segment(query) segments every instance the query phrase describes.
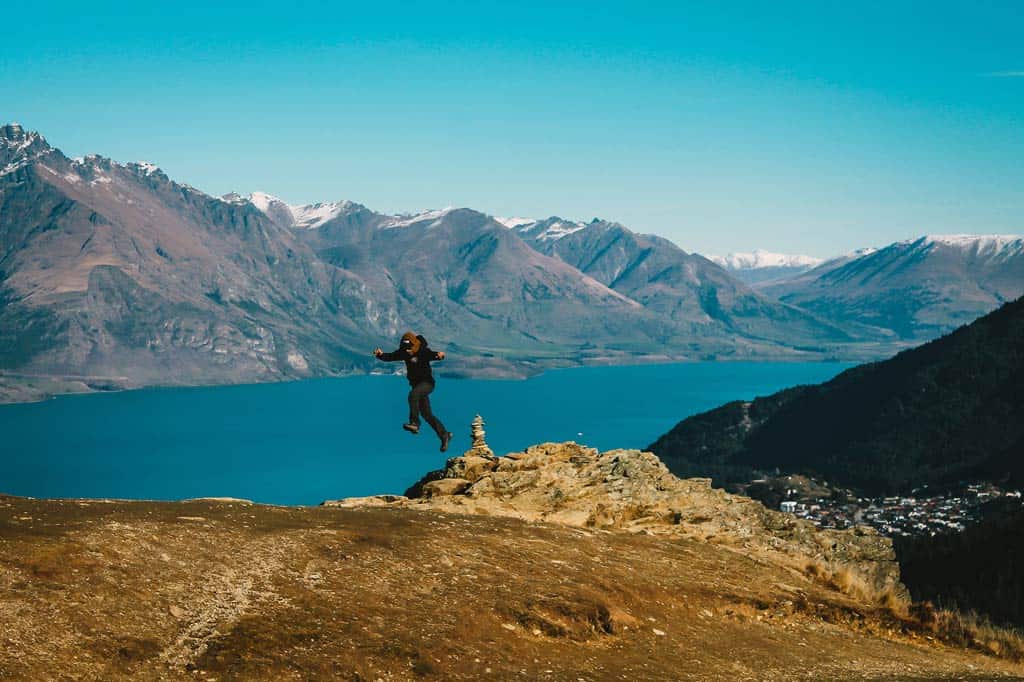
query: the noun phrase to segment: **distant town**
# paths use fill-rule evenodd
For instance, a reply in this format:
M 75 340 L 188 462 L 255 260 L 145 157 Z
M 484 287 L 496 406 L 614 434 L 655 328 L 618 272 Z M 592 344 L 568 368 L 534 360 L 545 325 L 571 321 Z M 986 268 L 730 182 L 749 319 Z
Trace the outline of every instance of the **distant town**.
M 844 529 L 857 525 L 870 526 L 885 536 L 934 536 L 939 534 L 960 532 L 969 525 L 982 519 L 982 506 L 1000 500 L 1022 502 L 1021 490 L 1006 490 L 990 483 L 967 484 L 955 490 L 942 493 L 930 491 L 927 485 L 914 489 L 910 495 L 881 497 L 860 497 L 847 490 L 830 489 L 825 484 L 800 475 L 758 479 L 742 487 L 743 493 L 761 501 L 768 506 L 810 521 L 822 528 Z

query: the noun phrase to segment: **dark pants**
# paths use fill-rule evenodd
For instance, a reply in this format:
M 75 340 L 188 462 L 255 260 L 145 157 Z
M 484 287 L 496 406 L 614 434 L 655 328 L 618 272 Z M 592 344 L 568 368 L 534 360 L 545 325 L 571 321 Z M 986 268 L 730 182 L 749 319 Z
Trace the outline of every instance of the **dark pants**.
M 420 382 L 410 390 L 408 397 L 409 409 L 409 423 L 419 425 L 421 413 L 423 418 L 433 429 L 440 439 L 447 431 L 442 423 L 432 412 L 429 397 L 435 386 L 433 382 Z

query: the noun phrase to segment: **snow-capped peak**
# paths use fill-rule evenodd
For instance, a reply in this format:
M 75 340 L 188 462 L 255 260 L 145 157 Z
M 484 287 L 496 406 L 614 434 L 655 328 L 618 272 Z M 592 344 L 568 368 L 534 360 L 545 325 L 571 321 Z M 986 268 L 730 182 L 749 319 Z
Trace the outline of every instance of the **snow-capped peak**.
M 316 229 L 337 217 L 350 208 L 357 206 L 354 202 L 346 200 L 335 202 L 322 202 L 300 206 L 290 205 L 278 197 L 262 192 L 256 191 L 244 197 L 234 193 L 224 196 L 225 201 L 248 202 L 273 220 L 291 227 L 306 229 Z
M 0 126 L 0 141 L 8 145 L 21 144 L 39 137 L 38 133 L 27 131 L 18 123 L 14 122 Z
M 150 176 L 157 172 L 161 172 L 160 168 L 154 164 L 146 161 L 141 161 L 137 162 L 125 164 L 127 168 L 140 170 L 145 176 Z
M 570 234 L 580 231 L 586 227 L 586 223 L 580 222 L 558 221 L 548 226 L 543 233 L 537 236 L 538 239 L 544 241 L 560 239 Z
M 262 192 L 257 191 L 248 195 L 247 200 L 260 210 L 265 212 L 273 205 L 288 206 L 285 202 L 275 196 Z
M 531 225 L 537 222 L 537 220 L 531 218 L 517 217 L 503 217 L 493 216 L 494 220 L 508 228 L 513 229 L 526 226 Z
M 0 175 L 5 175 L 25 166 L 52 150 L 43 137 L 34 131 L 26 131 L 20 124 L 11 123 L 0 126 Z
M 938 244 L 955 247 L 966 250 L 970 250 L 979 254 L 995 254 L 1010 249 L 1018 252 L 1024 245 L 1024 236 L 1008 234 L 979 234 L 975 235 L 969 234 L 950 234 L 948 235 L 929 235 L 913 240 L 907 240 L 911 243 L 920 242 L 925 245 Z
M 346 199 L 338 202 L 323 202 L 301 206 L 289 206 L 294 220 L 294 226 L 307 229 L 314 229 L 319 227 L 339 216 L 347 209 L 356 205 Z
M 576 221 L 564 220 L 556 216 L 548 219 L 518 226 L 516 230 L 528 237 L 539 241 L 554 241 L 579 231 L 587 227 L 587 223 Z
M 719 265 L 734 270 L 748 270 L 752 269 L 784 267 L 789 268 L 809 268 L 821 264 L 824 260 L 813 256 L 781 254 L 758 249 L 748 253 L 732 253 L 725 257 L 717 256 L 709 256 L 708 258 Z
M 442 209 L 429 210 L 413 215 L 403 215 L 395 216 L 393 221 L 386 224 L 385 227 L 403 227 L 415 224 L 429 221 L 433 222 L 440 219 L 449 213 L 455 210 L 455 207 L 449 206 Z

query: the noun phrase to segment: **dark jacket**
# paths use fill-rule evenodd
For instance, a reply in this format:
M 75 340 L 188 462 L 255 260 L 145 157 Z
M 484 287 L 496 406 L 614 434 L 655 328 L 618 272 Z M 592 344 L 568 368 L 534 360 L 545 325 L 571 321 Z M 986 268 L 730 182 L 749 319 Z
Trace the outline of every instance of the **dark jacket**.
M 409 385 L 414 386 L 422 382 L 435 383 L 430 366 L 430 362 L 439 360 L 437 353 L 428 347 L 426 339 L 422 336 L 418 336 L 420 343 L 420 348 L 415 354 L 404 348 L 400 348 L 392 352 L 386 352 L 379 355 L 380 360 L 389 362 L 401 360 L 405 362 Z

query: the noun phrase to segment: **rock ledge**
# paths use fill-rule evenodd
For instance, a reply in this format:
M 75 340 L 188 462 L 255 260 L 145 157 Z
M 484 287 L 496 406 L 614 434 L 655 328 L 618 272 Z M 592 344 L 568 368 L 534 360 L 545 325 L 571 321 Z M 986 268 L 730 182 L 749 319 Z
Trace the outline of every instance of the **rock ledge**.
M 486 456 L 477 447 L 447 461 L 446 468 L 428 473 L 402 496 L 388 495 L 323 502 L 324 506 L 425 508 L 460 513 L 498 515 L 600 530 L 617 530 L 669 536 L 694 537 L 756 555 L 760 553 L 794 566 L 812 560 L 848 566 L 881 588 L 899 587 L 899 572 L 890 540 L 865 527 L 842 531 L 821 530 L 808 521 L 767 509 L 758 502 L 711 488 L 709 478 L 678 479 L 653 453 L 636 450 L 613 450 L 604 452 L 571 442 L 541 444 L 501 457 Z

